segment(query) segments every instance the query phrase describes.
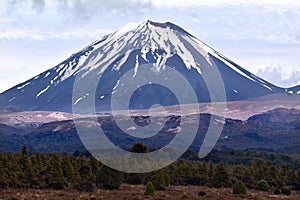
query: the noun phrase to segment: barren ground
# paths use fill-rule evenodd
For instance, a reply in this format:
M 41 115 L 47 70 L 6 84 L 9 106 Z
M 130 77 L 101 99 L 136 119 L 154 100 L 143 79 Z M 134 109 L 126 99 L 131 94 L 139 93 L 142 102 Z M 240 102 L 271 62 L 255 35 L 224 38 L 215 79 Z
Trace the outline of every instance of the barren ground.
M 155 191 L 155 194 L 152 196 L 144 196 L 144 185 L 133 185 L 123 184 L 119 190 L 105 190 L 99 189 L 93 193 L 81 192 L 74 190 L 55 190 L 23 189 L 4 189 L 0 190 L 0 199 L 6 200 L 19 199 L 38 199 L 42 200 L 47 199 L 55 200 L 62 199 L 75 199 L 73 200 L 82 199 L 96 200 L 100 199 L 111 200 L 109 199 L 118 200 L 130 200 L 137 199 L 135 200 L 144 199 L 154 200 L 171 199 L 207 199 L 220 200 L 227 199 L 225 200 L 238 199 L 255 199 L 259 200 L 272 199 L 286 199 L 293 200 L 300 199 L 300 191 L 292 191 L 290 196 L 282 195 L 275 195 L 271 192 L 263 192 L 252 190 L 248 190 L 246 195 L 232 195 L 232 189 L 230 188 L 217 189 L 198 186 L 170 186 L 167 190 L 163 191 Z M 205 191 L 207 195 L 203 196 L 198 196 L 198 193 L 200 190 Z M 185 192 L 187 194 L 187 198 L 182 197 Z

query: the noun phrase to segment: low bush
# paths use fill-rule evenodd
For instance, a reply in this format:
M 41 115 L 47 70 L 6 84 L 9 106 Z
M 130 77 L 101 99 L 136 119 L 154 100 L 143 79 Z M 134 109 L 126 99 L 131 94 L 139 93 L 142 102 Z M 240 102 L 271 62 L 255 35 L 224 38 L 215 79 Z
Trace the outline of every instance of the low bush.
M 246 187 L 242 181 L 239 181 L 235 182 L 235 183 L 233 187 L 233 194 L 246 194 Z
M 291 193 L 290 189 L 289 189 L 285 187 L 281 189 L 281 193 L 286 195 L 290 195 Z
M 188 195 L 185 191 L 182 196 L 183 199 L 187 199 L 188 197 Z
M 268 191 L 269 189 L 269 184 L 264 180 L 260 180 L 257 184 L 255 189 L 261 191 Z
M 205 196 L 206 194 L 206 192 L 204 191 L 199 191 L 198 195 L 201 196 Z
M 277 195 L 281 194 L 281 192 L 277 187 L 274 191 L 274 194 Z
M 152 182 L 150 181 L 148 181 L 146 185 L 146 186 L 145 190 L 144 195 L 154 195 L 154 187 Z

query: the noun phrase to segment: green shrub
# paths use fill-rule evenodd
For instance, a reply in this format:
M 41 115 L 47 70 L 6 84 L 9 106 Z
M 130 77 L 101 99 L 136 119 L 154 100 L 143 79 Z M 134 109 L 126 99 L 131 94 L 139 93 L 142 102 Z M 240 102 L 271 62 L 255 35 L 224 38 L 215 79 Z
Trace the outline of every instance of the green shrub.
M 246 194 L 246 187 L 242 181 L 239 181 L 235 182 L 235 183 L 233 187 L 233 194 Z
M 274 191 L 274 194 L 277 195 L 281 194 L 281 192 L 277 187 Z
M 188 195 L 185 191 L 182 196 L 183 199 L 187 199 L 188 197 Z
M 268 191 L 269 189 L 269 184 L 264 180 L 260 180 L 257 184 L 255 189 L 257 190 L 264 191 Z
M 204 191 L 199 191 L 198 195 L 201 196 L 205 196 L 206 194 L 206 192 Z
M 154 195 L 154 187 L 151 181 L 148 181 L 146 185 L 146 186 L 145 190 L 144 195 Z
M 225 164 L 222 160 L 215 168 L 215 170 L 213 178 L 213 187 L 219 188 L 223 188 L 228 186 L 229 184 L 229 174 Z
M 123 173 L 116 170 L 110 168 L 106 166 L 103 166 L 102 168 L 98 170 L 96 178 L 96 185 L 104 189 L 114 190 L 115 189 L 119 189 L 119 188 L 122 183 L 124 178 Z
M 291 193 L 290 189 L 289 189 L 285 187 L 284 186 L 281 190 L 281 193 L 286 195 L 290 195 Z
M 170 178 L 168 174 L 162 170 L 158 170 L 160 171 L 153 172 L 153 174 L 150 178 L 150 179 L 154 186 L 155 190 L 165 190 L 170 184 Z

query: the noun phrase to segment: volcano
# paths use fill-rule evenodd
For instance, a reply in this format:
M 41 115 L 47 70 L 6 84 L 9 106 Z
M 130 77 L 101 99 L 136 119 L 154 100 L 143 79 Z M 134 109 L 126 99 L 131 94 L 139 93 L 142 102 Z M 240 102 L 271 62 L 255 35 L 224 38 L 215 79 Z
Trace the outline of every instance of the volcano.
M 114 93 L 126 91 L 126 87 L 120 83 L 120 79 L 131 70 L 130 78 L 134 80 L 136 76 L 143 72 L 140 66 L 147 65 L 154 73 L 164 73 L 165 66 L 169 66 L 183 76 L 192 87 L 197 97 L 197 102 L 188 102 L 193 103 L 211 102 L 214 91 L 210 91 L 208 84 L 212 84 L 217 78 L 213 72 L 217 71 L 221 78 L 227 101 L 245 100 L 277 93 L 297 93 L 291 89 L 280 88 L 256 76 L 230 60 L 180 27 L 169 22 L 161 23 L 148 21 L 138 24 L 130 24 L 113 33 L 107 35 L 78 52 L 56 66 L 26 81 L 15 86 L 0 94 L 0 106 L 16 106 L 29 111 L 55 111 L 72 112 L 72 106 L 79 104 L 92 97 L 95 102 L 96 112 L 110 111 L 111 107 L 111 97 Z M 173 100 L 174 94 L 168 88 L 149 83 L 144 85 L 134 92 L 130 99 L 130 109 L 141 109 L 149 107 L 153 104 L 170 105 L 178 104 L 177 100 Z M 81 79 L 87 80 L 84 91 L 74 99 L 74 82 Z M 89 89 L 89 85 L 96 82 L 97 86 L 95 91 Z M 182 83 L 170 83 L 177 87 L 182 86 Z M 141 76 L 147 77 L 148 73 Z

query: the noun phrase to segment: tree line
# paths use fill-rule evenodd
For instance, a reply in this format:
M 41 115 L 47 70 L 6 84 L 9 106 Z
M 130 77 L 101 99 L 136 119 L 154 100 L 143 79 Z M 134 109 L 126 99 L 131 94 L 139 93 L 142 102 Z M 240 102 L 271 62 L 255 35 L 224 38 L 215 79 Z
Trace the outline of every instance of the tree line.
M 71 155 L 62 155 L 59 153 L 52 153 L 51 155 L 35 152 L 28 155 L 26 146 L 25 145 L 20 153 L 12 153 L 0 154 L 0 188 L 10 187 L 15 188 L 37 188 L 42 189 L 46 188 L 57 189 L 65 189 L 69 188 L 91 192 L 98 188 L 111 189 L 118 189 L 122 183 L 135 184 L 146 184 L 151 182 L 156 190 L 163 190 L 172 185 L 196 185 L 220 188 L 225 187 L 233 187 L 236 183 L 245 185 L 245 187 L 257 189 L 262 181 L 267 189 L 276 189 L 287 188 L 295 190 L 300 190 L 300 169 L 293 169 L 287 162 L 279 166 L 273 165 L 269 160 L 257 160 L 248 165 L 241 164 L 233 165 L 221 161 L 217 163 L 210 161 L 194 161 L 183 159 L 178 160 L 167 167 L 150 173 L 136 174 L 123 173 L 110 168 L 102 164 L 92 156 L 87 157 L 82 154 L 77 156 Z M 147 152 L 147 148 L 142 144 L 135 144 L 131 150 L 138 153 L 143 152 Z

